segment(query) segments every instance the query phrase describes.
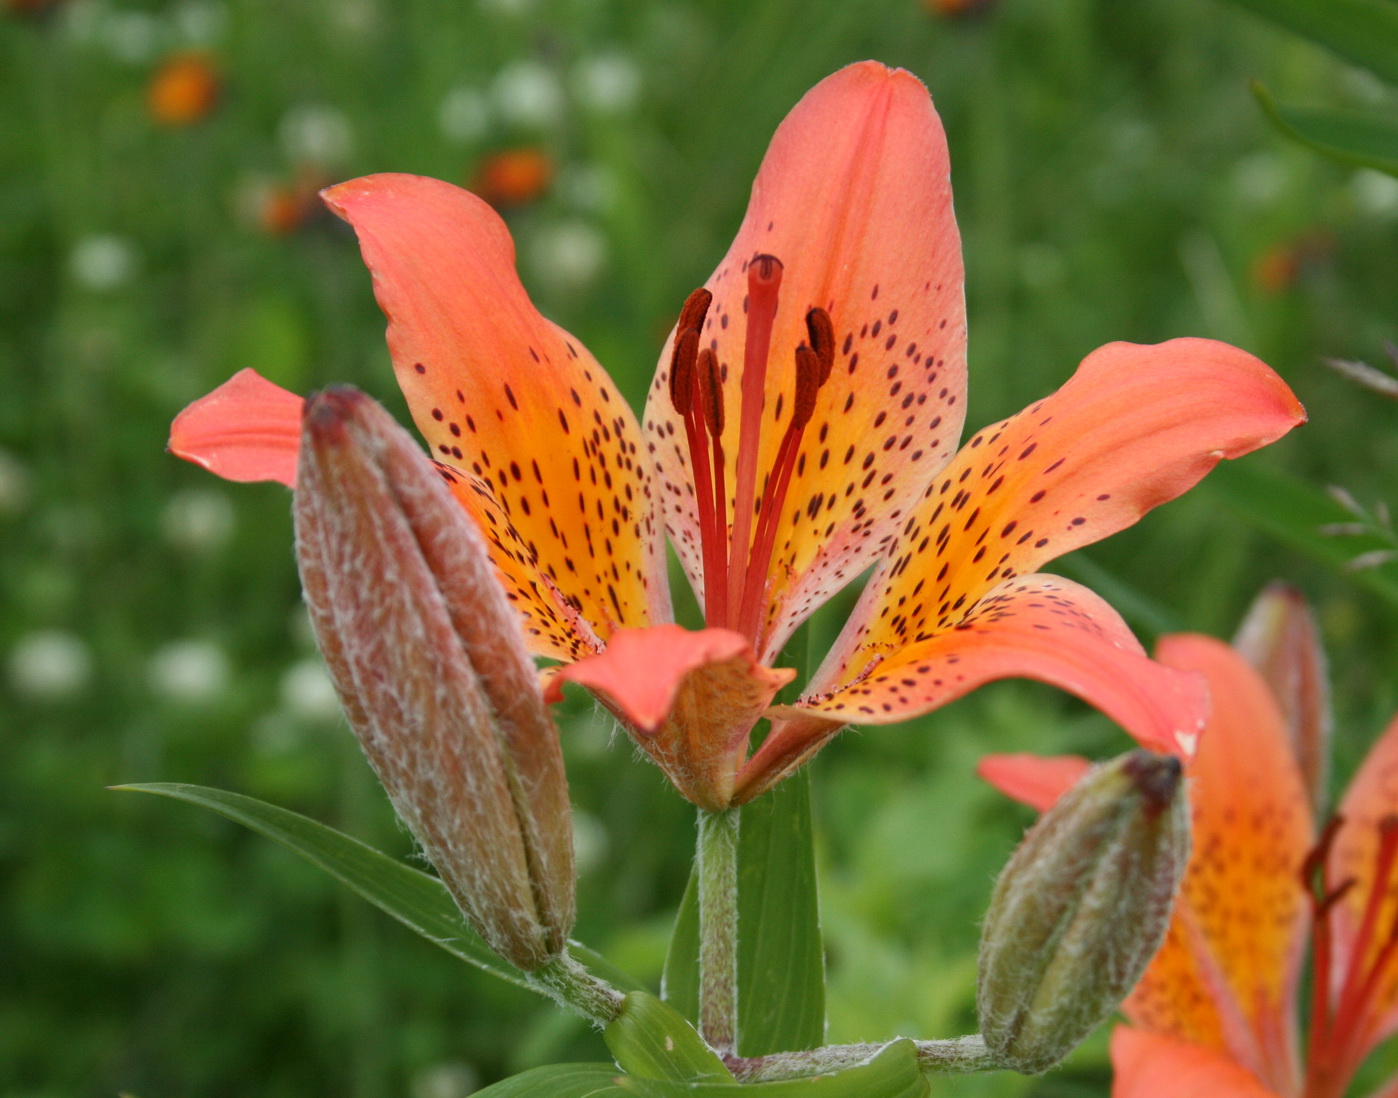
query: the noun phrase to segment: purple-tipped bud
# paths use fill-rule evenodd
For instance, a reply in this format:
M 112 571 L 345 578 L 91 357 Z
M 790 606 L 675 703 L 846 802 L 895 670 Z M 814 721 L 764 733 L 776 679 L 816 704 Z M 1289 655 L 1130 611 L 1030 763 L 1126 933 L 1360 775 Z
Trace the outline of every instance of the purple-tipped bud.
M 574 920 L 574 880 L 569 802 L 559 742 L 524 645 L 520 623 L 495 575 L 481 535 L 418 446 L 375 401 L 350 388 L 333 388 L 310 398 L 305 406 L 294 509 L 298 562 L 312 624 L 350 722 L 399 816 L 415 835 L 468 920 L 494 950 L 522 969 L 534 970 L 563 951 Z
M 1041 1073 L 1060 1061 L 1129 994 L 1162 942 L 1189 853 L 1189 815 L 1180 763 L 1176 757 L 1137 750 L 1090 770 L 1027 834 L 998 880 L 983 930 L 979 962 L 978 1002 L 982 1034 L 989 1050 L 1003 1065 L 1027 1073 Z

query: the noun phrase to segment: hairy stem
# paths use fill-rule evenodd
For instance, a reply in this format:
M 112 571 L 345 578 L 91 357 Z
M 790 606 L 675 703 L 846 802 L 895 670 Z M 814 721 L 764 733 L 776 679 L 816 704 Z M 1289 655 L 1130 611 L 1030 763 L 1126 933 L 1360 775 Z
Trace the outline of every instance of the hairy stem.
M 888 1046 L 884 1042 L 823 1047 L 815 1050 L 778 1053 L 751 1058 L 726 1057 L 725 1062 L 736 1077 L 745 1083 L 768 1082 L 808 1077 L 854 1067 L 867 1062 Z M 925 1074 L 958 1074 L 995 1070 L 1001 1067 L 978 1034 L 951 1039 L 915 1042 L 919 1066 Z
M 699 927 L 700 1031 L 707 1043 L 721 1055 L 731 1055 L 736 1047 L 738 991 L 737 980 L 737 856 L 739 810 L 735 808 L 719 812 L 700 811 L 698 825 Z
M 590 972 L 565 951 L 528 974 L 531 983 L 556 1001 L 582 1015 L 595 1025 L 603 1027 L 614 1021 L 620 1012 L 624 996 L 605 981 Z

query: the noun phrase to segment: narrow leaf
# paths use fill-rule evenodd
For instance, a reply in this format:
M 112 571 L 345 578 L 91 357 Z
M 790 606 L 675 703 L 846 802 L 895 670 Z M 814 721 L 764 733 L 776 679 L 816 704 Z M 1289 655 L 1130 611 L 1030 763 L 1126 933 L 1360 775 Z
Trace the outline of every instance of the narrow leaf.
M 1394 543 L 1375 532 L 1360 532 L 1346 537 L 1333 532 L 1354 525 L 1354 515 L 1321 490 L 1290 475 L 1247 462 L 1223 462 L 1204 482 L 1204 489 L 1226 501 L 1232 513 L 1293 548 L 1336 570 L 1354 583 L 1398 607 L 1398 562 L 1378 563 L 1371 567 L 1354 567 L 1355 563 L 1383 559 L 1372 555 L 1394 550 Z
M 524 974 L 493 953 L 464 921 L 444 885 L 436 878 L 394 860 L 362 842 L 294 812 L 239 794 L 195 785 L 175 783 L 148 783 L 119 786 L 113 788 L 155 794 L 208 808 L 286 846 L 335 877 L 399 921 L 453 955 L 513 984 L 539 991 Z M 640 990 L 640 984 L 585 947 L 574 945 L 569 950 L 584 965 L 623 990 Z
M 697 1022 L 699 1010 L 699 930 L 697 869 L 693 869 L 680 904 L 664 964 L 661 987 L 663 1000 L 690 1021 Z
M 825 1039 L 825 978 L 823 944 L 819 914 L 808 772 L 803 770 L 742 808 L 739 836 L 739 1002 L 738 1053 L 744 1057 L 817 1048 Z
M 1272 122 L 1288 137 L 1330 158 L 1351 166 L 1367 167 L 1398 177 L 1398 122 L 1388 116 L 1331 110 L 1289 107 L 1276 104 L 1268 90 L 1255 80 L 1252 86 L 1254 94 Z
M 1391 0 L 1232 0 L 1236 5 L 1262 16 L 1333 51 L 1343 59 L 1365 68 L 1391 83 L 1398 84 L 1398 5 Z
M 646 1098 L 926 1098 L 930 1093 L 929 1082 L 919 1069 L 915 1047 L 911 1041 L 902 1040 L 891 1043 L 865 1064 L 816 1077 L 751 1084 L 725 1083 L 679 1083 L 625 1076 L 618 1083 L 626 1092 Z
M 733 1076 L 716 1054 L 681 1015 L 655 997 L 643 992 L 634 992 L 627 996 L 619 1016 L 605 1028 L 604 1037 L 618 1064 L 629 1073 L 649 1078 L 683 1081 L 733 1081 Z
M 620 1074 L 614 1066 L 603 1064 L 558 1064 L 533 1069 L 504 1080 L 475 1093 L 474 1098 L 622 1098 L 635 1093 L 620 1086 Z

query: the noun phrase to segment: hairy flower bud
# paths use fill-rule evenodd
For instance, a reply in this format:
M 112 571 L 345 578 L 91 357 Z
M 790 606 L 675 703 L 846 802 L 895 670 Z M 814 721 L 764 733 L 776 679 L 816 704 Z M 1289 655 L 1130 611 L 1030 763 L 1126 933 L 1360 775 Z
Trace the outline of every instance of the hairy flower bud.
M 534 970 L 563 951 L 574 919 L 574 887 L 569 803 L 559 741 L 524 645 L 519 621 L 494 573 L 481 535 L 421 450 L 381 407 L 355 389 L 332 388 L 306 401 L 294 509 L 299 567 L 314 630 L 352 727 L 400 817 L 412 831 L 470 923 L 493 949 L 522 969 Z
M 1060 1061 L 1131 991 L 1164 938 L 1175 894 L 1189 856 L 1189 812 L 1178 758 L 1137 750 L 1092 769 L 1038 821 L 1025 838 L 998 879 L 983 930 L 979 961 L 978 1005 L 982 1032 L 989 1050 L 1004 1065 L 1028 1074 L 1042 1072 Z

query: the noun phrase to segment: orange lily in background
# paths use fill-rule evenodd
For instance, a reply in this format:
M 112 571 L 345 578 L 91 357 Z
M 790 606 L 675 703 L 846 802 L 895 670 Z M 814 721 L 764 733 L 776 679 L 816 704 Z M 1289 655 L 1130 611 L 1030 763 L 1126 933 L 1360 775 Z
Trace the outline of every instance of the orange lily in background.
M 1323 771 L 1328 735 L 1322 658 L 1308 609 L 1296 593 L 1277 587 L 1264 592 L 1234 648 L 1202 635 L 1163 637 L 1156 658 L 1169 667 L 1203 673 L 1209 684 L 1213 712 L 1189 769 L 1195 847 L 1165 943 L 1122 1008 L 1130 1022 L 1113 1035 L 1114 1098 L 1342 1098 L 1369 1051 L 1398 1029 L 1398 718 L 1390 724 L 1356 775 L 1334 816 L 1316 835 L 1311 796 Z M 984 760 L 981 773 L 1001 790 L 1042 810 L 1088 766 L 1084 759 L 1001 756 Z M 1310 1021 L 1304 1057 L 1299 1043 L 1301 978 L 1308 938 L 1312 965 Z M 1398 1096 L 1397 1075 L 1375 1091 L 1375 1098 Z
M 776 131 L 734 244 L 704 287 L 690 296 L 663 353 L 641 425 L 584 346 L 537 312 L 517 278 L 513 242 L 499 217 L 478 197 L 440 181 L 405 175 L 375 175 L 327 189 L 324 200 L 355 229 L 388 325 L 388 344 L 400 385 L 444 479 L 486 534 L 494 562 L 536 655 L 564 661 L 550 681 L 551 698 L 568 679 L 593 690 L 691 801 L 714 811 L 751 799 L 791 772 L 846 723 L 885 724 L 922 714 L 996 678 L 1031 676 L 1080 695 L 1150 745 L 1187 754 L 1206 711 L 1200 682 L 1151 662 L 1114 610 L 1080 585 L 1035 572 L 1046 561 L 1117 531 L 1195 484 L 1220 458 L 1240 456 L 1287 433 L 1305 414 L 1285 384 L 1255 357 L 1213 340 L 1183 339 L 1150 347 L 1116 342 L 1093 352 L 1061 390 L 956 447 L 964 417 L 966 332 L 961 249 L 952 210 L 946 139 L 925 88 L 912 74 L 867 61 L 840 71 L 810 90 Z M 175 420 L 170 449 L 231 479 L 294 481 L 301 400 L 245 370 Z M 872 566 L 872 575 L 850 621 L 800 700 L 772 710 L 773 696 L 796 673 L 771 666 L 796 628 L 823 602 Z M 664 557 L 667 532 L 703 606 L 707 628 L 691 632 L 673 624 Z M 764 715 L 774 727 L 750 758 L 749 734 Z

